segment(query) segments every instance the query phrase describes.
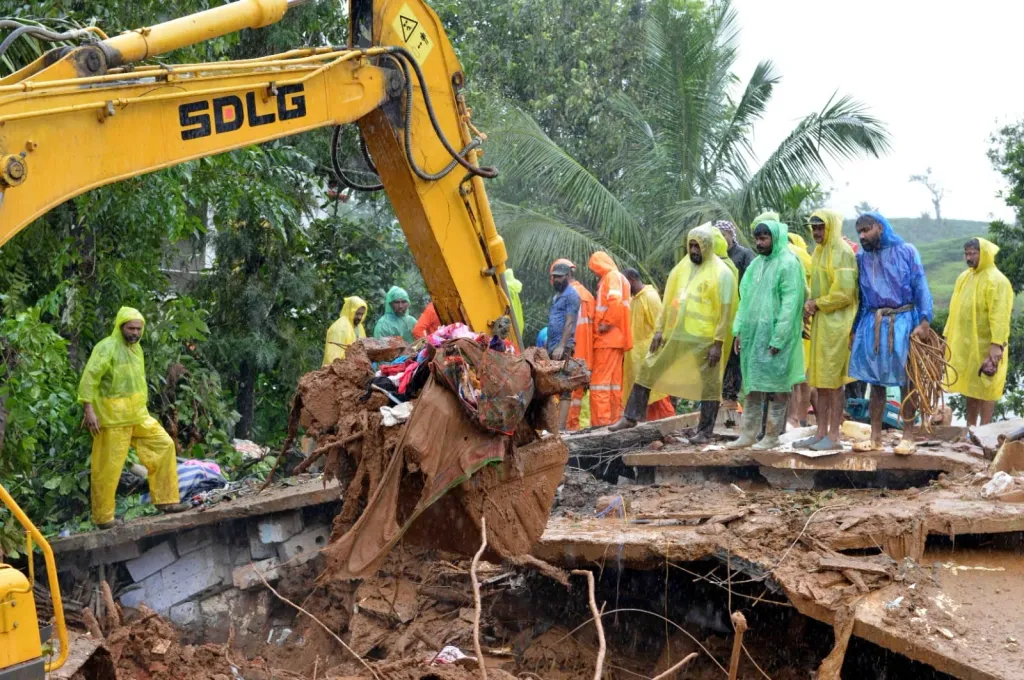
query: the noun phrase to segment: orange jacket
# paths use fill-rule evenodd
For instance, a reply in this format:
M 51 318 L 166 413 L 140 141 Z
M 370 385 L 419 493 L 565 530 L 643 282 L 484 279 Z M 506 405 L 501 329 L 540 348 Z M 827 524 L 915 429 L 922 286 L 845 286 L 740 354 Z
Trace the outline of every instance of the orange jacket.
M 440 320 L 436 312 L 433 302 L 430 302 L 418 319 L 413 329 L 413 337 L 417 339 L 423 338 L 431 334 L 440 327 Z
M 595 305 L 594 297 L 580 281 L 572 280 L 572 285 L 581 299 L 581 305 L 575 332 L 575 347 L 574 356 L 585 361 L 589 369 L 593 367 L 593 348 Z
M 604 348 L 629 350 L 633 347 L 630 318 L 630 287 L 626 278 L 620 273 L 611 257 L 606 252 L 598 251 L 591 256 L 588 266 L 600 279 L 595 309 L 593 348 Z M 600 323 L 611 325 L 613 328 L 604 333 L 599 332 Z

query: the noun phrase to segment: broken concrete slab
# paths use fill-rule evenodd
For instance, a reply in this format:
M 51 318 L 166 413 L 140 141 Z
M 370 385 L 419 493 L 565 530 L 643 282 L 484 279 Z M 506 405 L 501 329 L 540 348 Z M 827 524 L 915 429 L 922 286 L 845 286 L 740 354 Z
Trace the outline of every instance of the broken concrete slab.
M 113 564 L 123 562 L 137 558 L 141 556 L 142 552 L 138 543 L 134 541 L 115 545 L 107 546 L 92 552 L 90 555 L 90 566 Z
M 222 502 L 208 508 L 200 508 L 182 513 L 147 517 L 107 530 L 89 532 L 55 540 L 50 544 L 55 554 L 77 551 L 89 551 L 103 547 L 181 531 L 228 521 L 339 501 L 343 491 L 336 480 L 325 484 L 320 479 L 306 478 L 306 480 L 269 489 L 260 494 L 254 494 Z
M 257 533 L 261 542 L 268 545 L 283 543 L 303 530 L 303 525 L 301 513 L 297 511 L 291 511 L 262 517 L 257 523 Z
M 267 559 L 236 567 L 232 573 L 232 581 L 235 587 L 244 590 L 263 585 L 264 580 L 268 582 L 277 580 L 280 576 L 280 562 L 275 556 Z
M 145 552 L 137 558 L 127 561 L 125 565 L 134 581 L 140 582 L 175 562 L 178 558 L 170 539 L 159 543 Z
M 991 456 L 998 449 L 1001 443 L 1000 439 L 1011 435 L 1024 428 L 1024 418 L 1015 418 L 1007 420 L 998 421 L 982 426 L 974 427 L 970 429 L 971 438 L 986 450 Z

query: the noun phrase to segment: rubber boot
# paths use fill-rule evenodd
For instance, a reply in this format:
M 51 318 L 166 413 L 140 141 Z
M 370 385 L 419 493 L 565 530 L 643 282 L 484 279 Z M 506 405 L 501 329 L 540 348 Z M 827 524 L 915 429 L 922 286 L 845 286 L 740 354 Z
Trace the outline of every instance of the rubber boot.
M 747 395 L 744 407 L 741 436 L 736 440 L 726 445 L 726 449 L 742 449 L 749 448 L 756 443 L 756 435 L 761 423 L 763 406 L 765 399 L 765 394 L 760 392 L 754 392 Z
M 787 408 L 788 404 L 784 402 L 771 401 L 769 405 L 765 436 L 758 442 L 751 447 L 752 450 L 769 450 L 779 446 L 779 437 L 783 433 L 787 415 Z

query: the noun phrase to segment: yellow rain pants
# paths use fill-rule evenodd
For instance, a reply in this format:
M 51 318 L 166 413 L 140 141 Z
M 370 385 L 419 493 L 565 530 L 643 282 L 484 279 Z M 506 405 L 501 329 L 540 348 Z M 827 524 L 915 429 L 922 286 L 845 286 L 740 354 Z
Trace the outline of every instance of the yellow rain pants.
M 949 314 L 944 333 L 951 353 L 949 378 L 954 381 L 949 391 L 983 401 L 997 401 L 1003 396 L 1009 355 L 1005 350 L 995 375 L 990 377 L 979 373 L 982 363 L 988 356 L 991 344 L 1006 345 L 1009 335 L 1014 296 L 1011 284 L 995 265 L 995 257 L 999 247 L 984 238 L 979 238 L 980 258 L 977 268 L 969 268 L 958 277 L 950 304 Z
M 113 520 L 115 512 L 115 494 L 130 446 L 134 446 L 140 461 L 147 469 L 150 493 L 154 505 L 173 504 L 180 502 L 177 475 L 177 465 L 174 442 L 155 418 L 148 416 L 141 424 L 118 427 L 103 427 L 93 441 L 91 468 L 91 510 L 93 522 L 99 525 Z

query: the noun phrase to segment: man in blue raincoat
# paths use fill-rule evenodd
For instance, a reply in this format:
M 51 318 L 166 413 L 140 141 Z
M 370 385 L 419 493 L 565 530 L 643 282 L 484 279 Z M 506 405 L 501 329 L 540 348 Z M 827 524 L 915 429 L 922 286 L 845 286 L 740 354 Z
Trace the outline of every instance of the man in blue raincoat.
M 933 304 L 920 256 L 916 248 L 896 235 L 886 218 L 876 212 L 867 212 L 858 218 L 856 225 L 861 247 L 857 254 L 860 305 L 855 320 L 851 341 L 850 376 L 871 385 L 870 401 L 871 441 L 857 443 L 854 448 L 859 451 L 882 450 L 882 424 L 886 400 L 886 386 L 900 387 L 904 403 L 904 419 L 903 439 L 893 452 L 905 455 L 914 452 L 914 404 L 905 401 L 908 390 L 906 367 L 911 335 L 923 335 L 929 328 L 933 313 Z

